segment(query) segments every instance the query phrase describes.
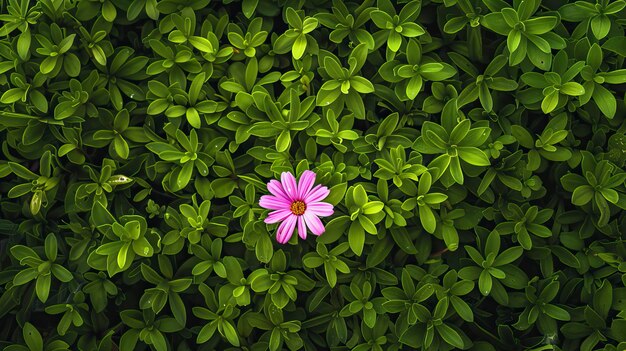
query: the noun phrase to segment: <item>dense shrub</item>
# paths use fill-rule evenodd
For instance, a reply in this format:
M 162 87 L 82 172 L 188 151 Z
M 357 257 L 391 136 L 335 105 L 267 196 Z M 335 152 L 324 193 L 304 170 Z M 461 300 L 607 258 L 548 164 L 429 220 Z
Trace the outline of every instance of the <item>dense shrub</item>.
M 0 5 L 0 323 L 0 348 L 8 351 L 255 350 L 626 350 L 626 213 L 626 136 L 625 1 L 504 0 L 240 0 L 1 0 Z M 269 211 L 259 205 L 260 196 L 269 194 L 266 183 L 288 172 L 300 177 L 306 169 L 316 173 L 316 182 L 331 190 L 324 201 L 334 206 L 334 213 L 324 218 L 324 235 L 292 236 L 285 245 L 277 243 L 277 224 L 264 223 Z

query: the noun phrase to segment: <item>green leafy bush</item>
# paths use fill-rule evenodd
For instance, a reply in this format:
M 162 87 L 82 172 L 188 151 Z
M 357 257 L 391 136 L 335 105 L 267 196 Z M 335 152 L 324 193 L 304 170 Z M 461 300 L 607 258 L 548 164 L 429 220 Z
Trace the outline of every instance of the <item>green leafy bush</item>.
M 8 351 L 347 350 L 626 350 L 626 171 L 626 2 L 622 0 L 404 0 L 0 0 L 0 349 Z M 335 207 L 321 236 L 291 235 L 285 246 L 276 242 L 278 224 L 265 224 L 269 212 L 258 203 L 269 192 L 267 183 L 287 171 L 299 177 L 308 170 L 315 172 L 315 182 L 330 189 L 325 201 Z

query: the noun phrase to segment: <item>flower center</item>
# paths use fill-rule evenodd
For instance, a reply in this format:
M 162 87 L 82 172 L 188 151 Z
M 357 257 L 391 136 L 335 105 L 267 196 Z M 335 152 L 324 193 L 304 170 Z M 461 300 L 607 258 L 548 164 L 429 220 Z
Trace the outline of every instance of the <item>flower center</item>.
M 290 209 L 293 214 L 299 216 L 304 214 L 306 209 L 306 204 L 302 201 L 299 200 L 295 201 L 291 204 Z

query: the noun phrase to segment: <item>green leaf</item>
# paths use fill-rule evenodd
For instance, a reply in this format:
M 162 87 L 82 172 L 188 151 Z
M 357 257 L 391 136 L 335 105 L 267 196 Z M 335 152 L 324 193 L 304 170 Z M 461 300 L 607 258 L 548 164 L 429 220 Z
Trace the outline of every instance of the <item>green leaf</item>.
M 383 210 L 385 204 L 379 201 L 371 201 L 373 202 L 368 202 L 363 205 L 362 208 L 363 213 L 367 215 L 371 214 L 375 214 L 378 213 Z
M 543 34 L 548 32 L 556 26 L 558 22 L 558 18 L 554 16 L 545 16 L 539 17 L 534 18 L 524 21 L 525 33 L 530 34 Z
M 445 323 L 444 323 L 437 326 L 436 329 L 438 333 L 445 342 L 454 347 L 460 349 L 464 349 L 464 344 L 463 340 L 459 334 Z
M 192 36 L 190 36 L 188 42 L 194 47 L 202 52 L 211 53 L 214 51 L 213 45 L 211 43 L 208 39 L 202 37 Z
M 454 309 L 462 319 L 468 322 L 473 322 L 474 318 L 473 311 L 467 303 L 457 296 L 450 296 L 450 301 Z
M 25 91 L 23 89 L 19 88 L 13 88 L 4 92 L 0 98 L 0 102 L 4 104 L 11 104 L 23 99 L 24 99 L 25 102 L 26 95 L 27 96 Z
M 433 212 L 430 207 L 426 206 L 418 206 L 418 209 L 420 221 L 425 230 L 429 233 L 434 233 L 436 228 L 436 220 L 434 215 Z
M 57 257 L 57 240 L 55 235 L 51 233 L 46 236 L 44 248 L 45 248 L 45 254 L 49 261 L 53 262 L 56 261 Z
M 458 149 L 459 155 L 463 160 L 470 164 L 477 166 L 489 166 L 490 162 L 487 156 L 484 152 L 477 148 L 473 147 L 459 147 Z
M 170 292 L 168 295 L 168 299 L 171 311 L 175 319 L 179 324 L 184 326 L 186 323 L 186 309 L 183 301 L 180 296 L 176 293 Z
M 306 50 L 307 46 L 307 39 L 305 34 L 300 34 L 296 39 L 294 43 L 292 48 L 292 52 L 294 59 L 298 59 L 302 58 L 303 55 Z
M 111 2 L 107 0 L 102 5 L 102 15 L 105 20 L 109 22 L 113 22 L 115 19 L 117 15 L 117 11 L 115 7 Z
M 47 301 L 49 295 L 51 283 L 51 276 L 49 272 L 46 274 L 40 274 L 36 280 L 36 284 L 35 288 L 36 294 L 40 301 L 44 303 Z
M 613 289 L 610 281 L 604 280 L 601 287 L 597 289 L 594 295 L 593 300 L 593 308 L 602 318 L 606 318 L 610 310 L 613 299 Z
M 493 266 L 502 266 L 513 262 L 523 255 L 523 247 L 512 247 L 505 250 L 497 256 L 493 263 Z
M 120 135 L 118 133 L 113 140 L 113 144 L 116 152 L 121 158 L 126 159 L 129 157 L 129 148 L 128 144 L 124 138 Z
M 463 29 L 467 23 L 468 22 L 467 18 L 463 16 L 458 16 L 460 17 L 454 17 L 447 21 L 445 24 L 443 29 L 445 33 L 449 34 L 453 34 L 457 33 Z
M 338 99 L 341 94 L 341 92 L 339 89 L 327 90 L 320 89 L 317 94 L 316 101 L 317 106 L 327 106 L 334 102 Z
M 186 162 L 182 167 L 180 172 L 176 181 L 177 186 L 178 190 L 183 188 L 188 184 L 191 179 L 193 171 L 193 162 Z
M 228 321 L 224 321 L 221 323 L 223 330 L 224 334 L 228 341 L 233 345 L 238 347 L 240 345 L 238 333 L 237 332 L 233 325 Z
M 541 108 L 544 113 L 547 114 L 551 112 L 557 107 L 559 100 L 559 93 L 556 91 L 554 91 L 545 96 L 541 104 Z
M 592 98 L 597 105 L 601 112 L 608 118 L 612 118 L 615 116 L 617 109 L 617 102 L 614 96 L 609 90 L 604 87 L 600 85 L 596 85 L 593 90 Z
M 570 319 L 570 314 L 565 310 L 564 309 L 554 305 L 548 304 L 546 304 L 543 308 L 544 312 L 549 316 L 557 320 L 565 321 L 569 321 Z
M 490 13 L 485 15 L 480 23 L 487 28 L 501 35 L 508 35 L 511 29 L 511 28 L 507 23 L 504 18 L 501 12 Z
M 393 52 L 397 52 L 402 44 L 402 36 L 398 33 L 395 31 L 390 31 L 389 34 L 387 42 L 389 50 Z
M 597 39 L 602 39 L 608 34 L 611 27 L 611 21 L 605 14 L 594 16 L 591 20 L 591 28 L 594 35 Z
M 33 268 L 30 268 L 23 270 L 16 274 L 13 279 L 13 285 L 18 286 L 26 284 L 31 281 L 37 278 L 38 274 L 37 270 Z
M 58 264 L 53 264 L 55 265 L 52 265 L 51 271 L 56 278 L 62 282 L 66 283 L 71 281 L 74 278 L 72 273 L 64 267 Z
M 480 291 L 482 295 L 487 296 L 491 292 L 492 286 L 492 278 L 488 271 L 484 270 L 480 273 L 478 285 Z
M 358 76 L 355 76 L 350 78 L 350 85 L 353 89 L 362 94 L 365 94 L 374 92 L 374 87 L 370 81 L 362 77 Z
M 255 251 L 257 259 L 261 262 L 266 263 L 270 261 L 273 256 L 273 248 L 271 239 L 265 235 L 261 235 L 258 240 L 255 247 Z
M 365 234 L 364 230 L 358 222 L 352 222 L 349 228 L 348 235 L 348 242 L 352 251 L 357 255 L 360 256 L 362 253 L 365 241 Z
M 367 232 L 371 234 L 377 234 L 378 231 L 375 225 L 368 217 L 364 216 L 358 216 L 358 220 L 362 228 Z
M 574 82 L 567 82 L 561 86 L 560 91 L 564 94 L 571 96 L 579 96 L 584 94 L 585 90 L 581 84 Z
M 585 186 L 580 186 L 576 188 L 572 194 L 572 204 L 579 206 L 583 206 L 592 200 L 594 196 L 595 192 L 592 187 L 587 185 L 583 185 Z
M 24 340 L 30 351 L 43 351 L 43 340 L 41 335 L 35 327 L 27 321 L 24 325 L 22 333 L 23 333 Z
M 389 24 L 393 22 L 392 18 L 385 12 L 377 9 L 373 11 L 370 14 L 372 20 L 376 26 L 382 29 L 387 29 Z
M 616 36 L 607 39 L 602 46 L 603 49 L 616 53 L 622 57 L 626 57 L 626 36 Z
M 33 187 L 32 188 L 32 184 L 26 183 L 28 184 L 21 184 L 17 185 L 10 189 L 7 195 L 10 198 L 17 198 L 25 195 L 31 192 Z
M 354 90 L 350 90 L 348 94 L 344 96 L 347 108 L 354 113 L 354 116 L 359 119 L 364 119 L 366 113 L 364 103 L 362 97 Z
M 33 180 L 39 177 L 34 173 L 29 170 L 25 167 L 19 164 L 13 162 L 9 162 L 8 164 L 12 172 L 19 177 L 23 179 L 29 180 Z
M 333 205 L 337 205 L 343 198 L 347 189 L 347 183 L 343 183 L 337 184 L 331 187 L 329 195 L 324 199 L 324 201 Z
M 280 134 L 276 140 L 276 150 L 279 152 L 284 152 L 288 150 L 291 144 L 291 137 L 289 131 L 285 130 L 280 133 Z

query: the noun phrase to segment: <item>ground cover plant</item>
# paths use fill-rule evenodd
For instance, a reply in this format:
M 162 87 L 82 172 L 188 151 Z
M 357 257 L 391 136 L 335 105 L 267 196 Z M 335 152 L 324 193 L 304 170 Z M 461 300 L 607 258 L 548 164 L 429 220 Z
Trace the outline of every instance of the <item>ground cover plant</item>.
M 8 351 L 256 350 L 626 350 L 626 186 L 626 65 L 626 2 L 622 0 L 397 0 L 0 0 L 0 349 Z

